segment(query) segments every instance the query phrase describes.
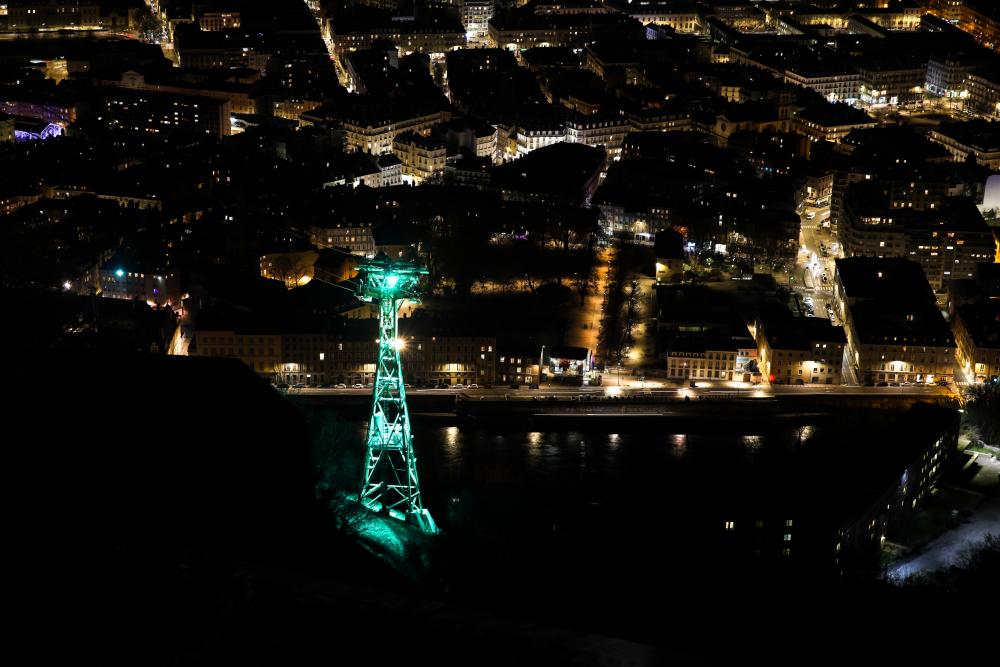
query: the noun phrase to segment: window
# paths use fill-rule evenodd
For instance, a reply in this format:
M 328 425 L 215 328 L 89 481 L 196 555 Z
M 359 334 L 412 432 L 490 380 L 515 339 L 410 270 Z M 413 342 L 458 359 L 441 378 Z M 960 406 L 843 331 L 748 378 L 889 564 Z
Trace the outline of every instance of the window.
M 734 530 L 734 521 L 726 521 L 724 525 L 725 529 L 725 530 L 730 531 Z
M 763 528 L 764 524 L 764 521 L 762 520 L 757 520 L 756 523 L 756 527 L 759 528 Z
M 792 537 L 790 533 L 785 533 L 783 536 L 783 541 L 786 542 L 790 542 Z
M 785 526 L 788 527 L 792 527 L 793 525 L 793 521 L 792 519 L 789 519 L 785 520 Z

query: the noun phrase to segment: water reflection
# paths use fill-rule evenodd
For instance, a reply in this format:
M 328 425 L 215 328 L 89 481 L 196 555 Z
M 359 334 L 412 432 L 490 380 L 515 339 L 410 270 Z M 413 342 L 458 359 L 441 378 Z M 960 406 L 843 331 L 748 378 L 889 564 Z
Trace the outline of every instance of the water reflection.
M 687 452 L 687 444 L 688 436 L 685 434 L 675 434 L 670 437 L 671 449 L 671 454 L 676 458 L 682 458 L 686 456 Z
M 538 461 L 542 455 L 542 449 L 544 442 L 544 435 L 540 432 L 535 431 L 527 433 L 527 452 L 529 460 L 534 463 Z

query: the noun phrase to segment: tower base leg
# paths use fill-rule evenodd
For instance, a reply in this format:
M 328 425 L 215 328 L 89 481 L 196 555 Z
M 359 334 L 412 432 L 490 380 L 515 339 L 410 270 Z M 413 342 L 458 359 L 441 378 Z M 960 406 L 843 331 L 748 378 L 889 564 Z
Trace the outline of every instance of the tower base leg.
M 422 510 L 409 512 L 406 515 L 407 522 L 419 528 L 424 533 L 430 535 L 434 535 L 438 533 L 438 529 L 431 515 L 427 509 L 420 509 Z

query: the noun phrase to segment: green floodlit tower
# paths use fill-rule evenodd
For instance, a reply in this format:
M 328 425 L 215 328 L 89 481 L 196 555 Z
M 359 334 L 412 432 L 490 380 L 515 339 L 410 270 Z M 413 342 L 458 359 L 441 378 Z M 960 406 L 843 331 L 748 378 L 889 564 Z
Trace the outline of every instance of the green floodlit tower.
M 422 505 L 406 399 L 400 352 L 403 345 L 398 336 L 398 310 L 404 298 L 415 302 L 417 283 L 421 275 L 427 274 L 427 269 L 409 262 L 395 261 L 380 256 L 359 264 L 360 278 L 357 294 L 360 299 L 378 306 L 378 354 L 367 440 L 366 464 L 359 501 L 373 511 L 387 510 L 390 515 L 412 522 L 427 534 L 437 533 L 437 528 L 430 514 Z

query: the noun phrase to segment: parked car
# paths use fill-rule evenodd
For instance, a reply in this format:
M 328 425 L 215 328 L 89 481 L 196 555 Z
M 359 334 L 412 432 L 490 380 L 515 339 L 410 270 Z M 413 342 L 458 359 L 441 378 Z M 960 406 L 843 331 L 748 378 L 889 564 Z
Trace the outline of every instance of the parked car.
M 902 387 L 907 387 L 914 386 L 914 383 L 907 381 L 903 381 L 905 382 L 901 382 L 899 386 Z
M 340 389 L 347 388 L 347 385 L 344 383 L 339 383 L 335 385 L 335 389 L 336 388 Z
M 519 389 L 520 387 L 520 385 L 516 383 L 512 383 L 508 385 L 510 389 Z
M 479 389 L 479 385 L 475 383 L 471 383 L 473 384 L 469 384 L 468 387 L 470 389 Z
M 813 220 L 816 216 L 815 212 L 810 211 L 806 214 L 806 218 L 809 220 Z
M 360 383 L 354 383 L 352 386 L 352 388 L 357 389 L 363 389 L 364 387 L 365 386 Z
M 452 387 L 455 389 L 464 389 L 465 387 L 465 385 L 461 383 L 457 383 Z
M 281 382 L 283 383 L 280 383 L 276 384 L 276 388 L 281 389 L 288 389 L 290 385 L 287 383 Z
M 292 388 L 301 389 L 306 388 L 307 385 L 303 383 L 297 383 L 293 385 L 292 384 Z

